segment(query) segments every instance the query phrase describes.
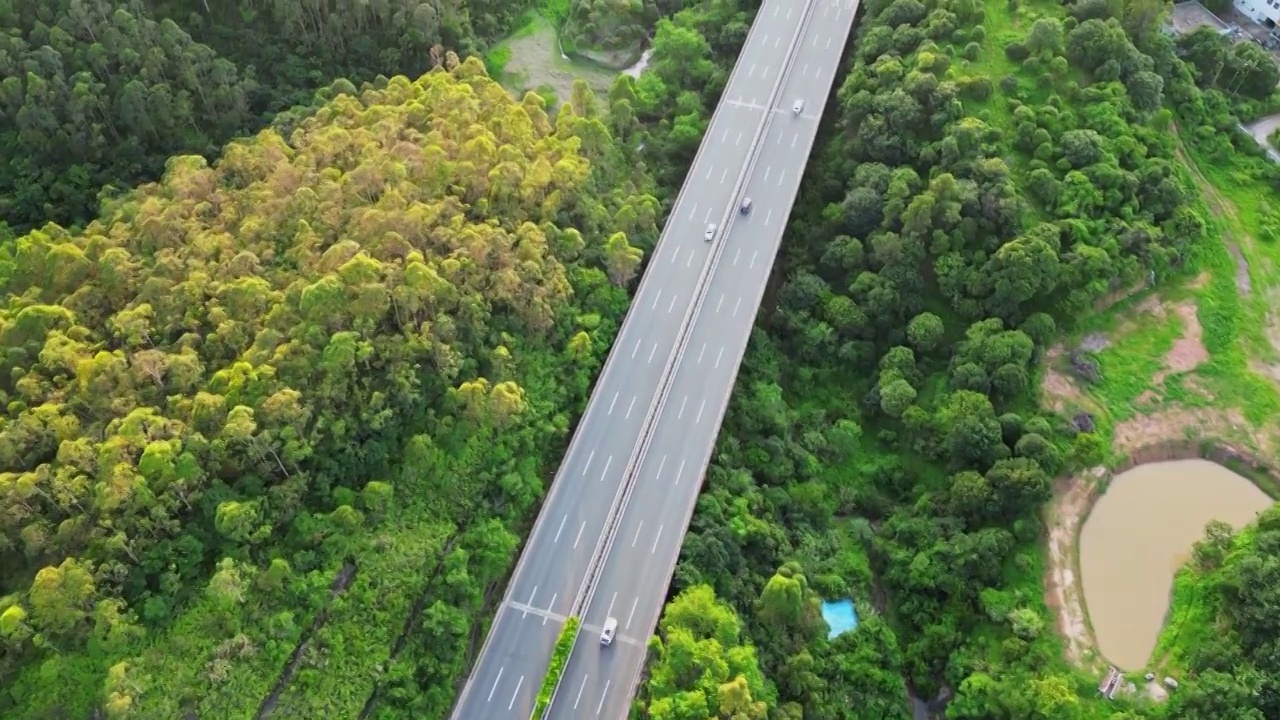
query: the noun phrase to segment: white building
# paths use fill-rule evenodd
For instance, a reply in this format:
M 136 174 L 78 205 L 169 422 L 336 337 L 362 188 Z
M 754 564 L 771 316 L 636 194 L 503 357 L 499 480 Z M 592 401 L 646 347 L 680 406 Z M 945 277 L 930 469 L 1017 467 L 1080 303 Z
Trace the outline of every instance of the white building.
M 1280 0 L 1233 0 L 1233 4 L 1236 10 L 1245 16 L 1266 27 L 1274 29 L 1280 21 Z

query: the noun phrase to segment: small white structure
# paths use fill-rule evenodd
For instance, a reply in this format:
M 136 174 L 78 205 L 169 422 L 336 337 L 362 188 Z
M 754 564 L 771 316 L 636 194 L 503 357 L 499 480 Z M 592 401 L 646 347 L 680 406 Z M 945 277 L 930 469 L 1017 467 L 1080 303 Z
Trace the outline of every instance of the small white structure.
M 1266 27 L 1275 27 L 1280 20 L 1280 0 L 1234 0 L 1233 4 L 1236 10 L 1245 16 Z
M 1121 672 L 1115 666 L 1109 666 L 1107 671 L 1100 683 L 1098 687 L 1099 692 L 1107 699 L 1113 699 L 1115 694 L 1120 688 L 1120 684 L 1123 679 Z

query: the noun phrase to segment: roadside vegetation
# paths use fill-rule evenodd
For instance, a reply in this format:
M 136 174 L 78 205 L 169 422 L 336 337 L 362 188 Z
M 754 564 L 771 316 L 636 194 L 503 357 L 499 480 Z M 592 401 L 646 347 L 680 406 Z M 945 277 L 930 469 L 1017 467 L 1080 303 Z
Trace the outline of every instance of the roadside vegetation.
M 573 616 L 568 618 L 559 635 L 549 662 L 549 666 L 538 693 L 534 710 L 534 720 L 542 720 L 557 689 L 575 642 L 578 637 L 581 621 L 579 617 Z
M 713 55 L 694 27 L 741 26 L 742 10 L 691 11 L 659 27 L 654 75 L 638 83 L 626 77 L 604 97 L 579 82 L 553 119 L 537 94 L 515 100 L 488 77 L 479 61 L 439 52 L 439 68 L 418 79 L 337 80 L 315 92 L 317 104 L 281 115 L 255 138 L 233 142 L 212 163 L 198 156 L 173 156 L 161 181 L 111 196 L 83 230 L 47 224 L 0 247 L 0 280 L 7 298 L 0 322 L 6 361 L 0 483 L 0 714 L 6 718 L 235 716 L 438 717 L 446 715 L 480 641 L 516 552 L 625 309 L 627 289 L 656 238 L 663 197 L 677 185 L 653 183 L 651 166 L 678 178 L 716 97 L 693 92 L 721 87 L 735 46 Z
M 1215 215 L 1186 158 L 1216 152 L 1215 161 L 1259 155 L 1242 135 L 1233 148 L 1234 118 L 1267 105 L 1276 81 L 1269 69 L 1256 78 L 1199 73 L 1157 29 L 1158 4 L 956 2 L 936 5 L 899 0 L 866 4 L 847 78 L 828 112 L 836 116 L 805 181 L 808 191 L 793 215 L 773 308 L 762 313 L 672 591 L 706 583 L 741 613 L 777 694 L 780 717 L 907 718 L 907 691 L 924 700 L 953 693 L 948 718 L 1210 718 L 1249 712 L 1246 692 L 1206 715 L 1203 691 L 1184 691 L 1163 705 L 1140 695 L 1098 699 L 1096 665 L 1066 653 L 1043 582 L 1049 574 L 1040 506 L 1052 497 L 1050 478 L 1107 461 L 1145 443 L 1183 440 L 1187 428 L 1168 425 L 1142 437 L 1124 424 L 1138 418 L 1137 403 L 1152 398 L 1187 418 L 1234 411 L 1242 429 L 1273 417 L 1275 388 L 1240 348 L 1262 326 L 1245 324 L 1226 220 Z M 853 596 L 863 622 L 857 630 L 829 641 L 817 600 Z M 1125 322 L 1118 313 L 1155 297 L 1154 286 L 1176 298 L 1157 319 Z M 1074 355 L 1065 351 L 1060 325 L 1074 342 L 1123 324 L 1131 334 Z M 1252 671 L 1237 655 L 1224 658 L 1223 673 Z M 1254 178 L 1274 184 L 1274 168 L 1251 164 Z M 1184 612 L 1190 622 L 1217 622 L 1215 611 Z M 789 601 L 785 622 L 768 610 L 783 596 Z M 1227 66 L 1240 51 L 1223 45 L 1217 54 Z M 1208 390 L 1192 403 L 1198 369 Z
M 0 717 L 445 717 L 474 657 L 516 554 L 625 310 L 629 291 L 695 152 L 757 4 L 698 2 L 653 25 L 652 62 L 640 78 L 535 80 L 519 42 L 560 27 L 574 46 L 622 52 L 672 8 L 649 2 L 311 3 L 312 13 L 258 2 L 195 11 L 166 2 L 19 2 L 1 9 L 0 112 L 11 121 L 0 134 L 0 216 L 0 266 L 3 417 L 0 424 Z M 1158 32 L 1161 3 L 1094 0 L 867 0 L 723 428 L 636 700 L 641 717 L 862 720 L 910 718 L 913 702 L 949 697 L 951 720 L 1210 720 L 1280 716 L 1266 607 L 1280 514 L 1234 536 L 1215 525 L 1181 574 L 1159 656 L 1184 682 L 1165 704 L 1137 695 L 1098 699 L 1085 616 L 1073 637 L 1054 589 L 1056 518 L 1087 513 L 1088 497 L 1055 492 L 1054 480 L 1158 442 L 1204 437 L 1271 459 L 1280 361 L 1275 245 L 1280 172 L 1234 124 L 1274 107 L 1275 65 L 1259 65 L 1254 47 L 1199 33 L 1176 42 Z M 858 629 L 829 639 L 820 601 L 852 598 Z

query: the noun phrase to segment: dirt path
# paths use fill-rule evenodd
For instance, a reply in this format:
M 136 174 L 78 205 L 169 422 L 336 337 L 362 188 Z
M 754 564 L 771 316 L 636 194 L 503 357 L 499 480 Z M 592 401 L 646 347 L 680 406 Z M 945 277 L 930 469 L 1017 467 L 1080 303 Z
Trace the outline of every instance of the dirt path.
M 1075 666 L 1090 666 L 1096 661 L 1095 643 L 1088 620 L 1078 576 L 1077 542 L 1082 524 L 1098 495 L 1101 481 L 1107 474 L 1103 468 L 1096 468 L 1076 477 L 1059 479 L 1055 484 L 1054 497 L 1047 510 L 1048 542 L 1049 561 L 1045 579 L 1045 602 L 1056 614 L 1057 627 L 1064 640 L 1067 659 Z
M 1275 308 L 1280 305 L 1280 290 L 1268 284 L 1265 279 L 1272 273 L 1268 258 L 1255 252 L 1258 244 L 1253 235 L 1245 234 L 1236 238 L 1232 227 L 1244 228 L 1238 209 L 1234 203 L 1223 196 L 1201 172 L 1185 151 L 1184 146 L 1179 136 L 1176 154 L 1188 169 L 1214 215 L 1228 221 L 1222 229 L 1225 243 L 1236 264 L 1236 286 L 1242 298 L 1247 297 L 1254 291 L 1249 262 L 1242 250 L 1249 250 L 1254 261 L 1262 263 L 1258 268 L 1261 281 L 1258 289 L 1266 308 L 1262 311 L 1265 336 L 1273 349 L 1280 353 L 1280 313 Z M 1254 358 L 1254 370 L 1280 383 L 1280 363 Z M 1266 119 L 1280 125 L 1280 115 Z
M 1176 156 L 1190 172 L 1214 214 L 1233 220 L 1236 225 L 1242 227 L 1237 208 L 1216 189 L 1202 173 L 1196 164 L 1186 152 L 1175 123 L 1174 132 L 1177 141 Z M 1236 285 L 1242 296 L 1248 296 L 1252 291 L 1252 287 L 1248 264 L 1230 227 L 1222 227 L 1224 240 L 1236 263 Z M 1242 240 L 1251 244 L 1254 239 L 1246 237 Z

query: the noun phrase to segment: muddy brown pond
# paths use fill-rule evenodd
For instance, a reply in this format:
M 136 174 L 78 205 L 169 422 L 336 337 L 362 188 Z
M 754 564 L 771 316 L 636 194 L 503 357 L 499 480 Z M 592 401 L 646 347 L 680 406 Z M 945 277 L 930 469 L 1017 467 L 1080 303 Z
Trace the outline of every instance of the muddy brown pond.
M 1193 544 L 1202 537 L 1207 521 L 1217 519 L 1238 528 L 1250 523 L 1258 513 L 1270 505 L 1272 500 L 1249 480 L 1217 464 L 1199 459 L 1143 464 L 1116 476 L 1097 502 L 1080 532 L 1079 557 L 1083 594 L 1100 653 L 1106 659 L 1127 672 L 1145 668 L 1165 620 L 1174 573 L 1189 559 Z

